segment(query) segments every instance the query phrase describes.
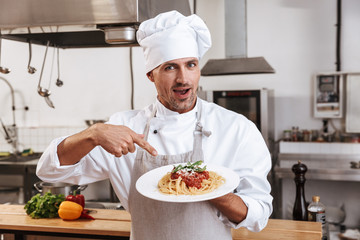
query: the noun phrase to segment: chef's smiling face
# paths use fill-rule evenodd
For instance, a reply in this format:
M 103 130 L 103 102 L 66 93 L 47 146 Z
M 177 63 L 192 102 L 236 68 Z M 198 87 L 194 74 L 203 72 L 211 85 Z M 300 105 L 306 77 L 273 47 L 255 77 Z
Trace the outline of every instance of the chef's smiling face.
M 198 84 L 200 77 L 200 71 L 198 59 L 193 57 L 189 58 L 182 58 L 169 61 L 162 64 L 147 74 L 148 78 L 155 84 L 158 94 L 158 99 L 164 106 L 173 111 L 184 113 L 192 110 L 196 102 Z

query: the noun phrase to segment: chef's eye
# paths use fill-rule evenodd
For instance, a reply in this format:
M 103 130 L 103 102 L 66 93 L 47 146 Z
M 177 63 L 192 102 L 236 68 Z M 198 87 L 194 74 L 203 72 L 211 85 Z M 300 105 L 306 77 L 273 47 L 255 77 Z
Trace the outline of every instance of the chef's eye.
M 191 68 L 196 66 L 196 63 L 195 62 L 192 62 L 188 63 L 188 66 L 191 67 Z
M 165 70 L 173 70 L 174 68 L 174 66 L 172 65 L 168 65 L 170 66 L 165 67 Z

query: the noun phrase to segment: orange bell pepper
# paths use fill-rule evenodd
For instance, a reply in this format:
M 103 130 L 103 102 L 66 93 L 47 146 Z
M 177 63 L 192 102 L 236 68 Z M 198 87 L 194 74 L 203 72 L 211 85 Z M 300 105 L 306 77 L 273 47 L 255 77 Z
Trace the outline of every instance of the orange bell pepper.
M 70 201 L 64 201 L 60 204 L 59 208 L 58 213 L 61 219 L 62 218 L 64 220 L 75 220 L 79 218 L 80 218 L 81 214 L 82 214 L 83 208 L 80 204 Z

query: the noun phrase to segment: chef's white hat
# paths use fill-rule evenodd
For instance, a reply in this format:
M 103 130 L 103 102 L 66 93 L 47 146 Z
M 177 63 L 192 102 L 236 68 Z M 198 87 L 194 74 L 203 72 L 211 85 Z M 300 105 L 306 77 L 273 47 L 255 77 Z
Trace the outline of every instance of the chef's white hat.
M 168 61 L 180 58 L 191 57 L 201 58 L 211 46 L 211 38 L 209 30 L 203 20 L 196 15 L 193 15 L 186 17 L 176 11 L 171 11 L 160 14 L 154 18 L 145 21 L 141 23 L 137 32 L 137 39 L 144 52 L 145 60 L 146 72 L 149 72 L 161 64 Z

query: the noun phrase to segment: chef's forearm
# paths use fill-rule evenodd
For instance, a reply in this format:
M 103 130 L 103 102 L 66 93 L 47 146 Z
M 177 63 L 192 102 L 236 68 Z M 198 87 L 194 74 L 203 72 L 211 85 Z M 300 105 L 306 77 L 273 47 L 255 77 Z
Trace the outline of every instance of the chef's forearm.
M 235 223 L 239 223 L 245 219 L 247 215 L 248 208 L 240 197 L 232 193 L 230 193 L 226 195 L 209 201 L 221 212 L 231 221 Z
M 58 157 L 61 165 L 71 165 L 77 163 L 83 157 L 87 154 L 97 145 L 95 139 L 93 132 L 93 127 L 91 127 L 81 132 L 66 138 L 58 145 L 57 150 Z

